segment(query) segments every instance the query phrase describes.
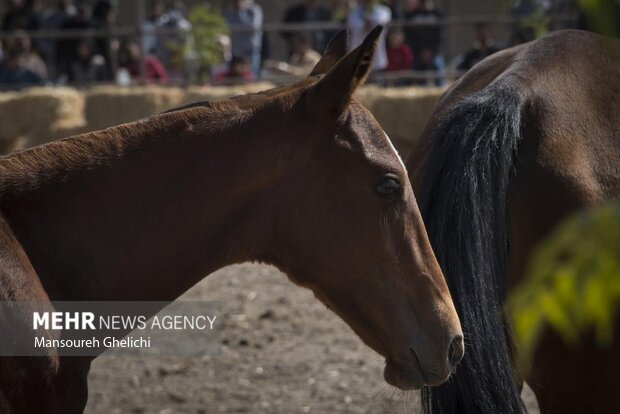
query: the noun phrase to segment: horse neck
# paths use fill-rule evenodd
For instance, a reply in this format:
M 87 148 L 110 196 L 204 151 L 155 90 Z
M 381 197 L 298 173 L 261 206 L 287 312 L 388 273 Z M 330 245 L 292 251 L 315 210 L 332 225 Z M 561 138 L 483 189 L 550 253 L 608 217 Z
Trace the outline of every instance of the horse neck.
M 2 209 L 52 299 L 75 300 L 173 300 L 212 271 L 229 264 L 269 256 L 268 210 L 270 197 L 264 196 L 279 178 L 285 176 L 293 161 L 286 156 L 290 144 L 263 130 L 271 123 L 256 116 L 212 119 L 201 110 L 193 109 L 182 113 L 163 115 L 145 122 L 110 129 L 37 149 L 33 158 L 44 159 L 48 153 L 71 151 L 72 144 L 95 145 L 97 149 L 73 166 L 44 167 L 49 171 L 34 172 L 31 181 L 39 182 L 35 176 L 52 177 L 60 169 L 62 178 L 44 181 L 3 200 Z M 20 188 L 30 187 L 26 181 Z

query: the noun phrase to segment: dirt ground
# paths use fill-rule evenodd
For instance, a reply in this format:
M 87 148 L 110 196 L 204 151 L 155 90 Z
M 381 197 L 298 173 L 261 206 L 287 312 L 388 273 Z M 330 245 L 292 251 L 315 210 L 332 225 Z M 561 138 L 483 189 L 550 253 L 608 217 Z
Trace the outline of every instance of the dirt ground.
M 419 394 L 415 392 L 402 392 L 385 384 L 382 378 L 383 360 L 361 342 L 343 322 L 317 301 L 309 291 L 295 286 L 273 267 L 251 264 L 245 264 L 225 268 L 208 277 L 184 295 L 184 299 L 221 301 L 223 322 L 221 334 L 222 348 L 217 354 L 194 358 L 185 357 L 141 358 L 131 356 L 105 355 L 95 360 L 89 379 L 90 394 L 86 413 L 337 413 L 417 413 Z M 526 390 L 524 397 L 530 413 L 538 413 L 533 395 Z

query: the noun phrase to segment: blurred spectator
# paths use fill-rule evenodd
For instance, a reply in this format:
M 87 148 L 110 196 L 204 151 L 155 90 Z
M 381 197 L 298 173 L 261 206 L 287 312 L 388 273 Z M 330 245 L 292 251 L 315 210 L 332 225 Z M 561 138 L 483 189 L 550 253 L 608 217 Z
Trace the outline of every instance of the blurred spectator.
M 360 45 L 369 31 L 377 25 L 387 25 L 391 20 L 391 12 L 390 8 L 382 4 L 377 0 L 358 0 L 357 4 L 350 12 L 347 19 L 347 26 L 350 30 L 351 36 L 350 48 L 352 49 Z M 373 69 L 375 72 L 385 70 L 388 64 L 385 40 L 386 35 L 384 30 L 380 36 L 374 58 L 373 63 Z
M 143 43 L 142 48 L 148 53 L 154 54 L 161 58 L 162 58 L 162 49 L 164 49 L 164 45 L 162 44 L 160 35 L 155 32 L 161 27 L 169 17 L 165 14 L 166 9 L 164 0 L 155 0 L 151 2 L 151 7 L 149 15 L 142 25 L 143 33 L 143 37 L 142 39 Z
M 78 40 L 75 58 L 70 61 L 67 73 L 69 81 L 78 83 L 99 82 L 111 80 L 111 75 L 108 71 L 108 67 L 103 56 L 95 52 L 95 48 L 94 41 L 82 38 Z
M 116 72 L 117 64 L 117 54 L 119 46 L 118 40 L 108 35 L 96 37 L 94 42 L 95 48 L 95 54 L 101 55 L 104 59 L 106 63 L 108 76 L 112 76 Z M 97 30 L 109 31 L 116 23 L 116 7 L 108 0 L 98 0 L 95 4 L 92 14 L 92 21 L 93 27 Z
M 437 85 L 443 84 L 444 80 L 445 63 L 443 57 L 440 52 L 441 44 L 441 28 L 438 24 L 443 16 L 441 12 L 435 8 L 433 3 L 429 0 L 407 0 L 405 4 L 405 18 L 408 23 L 419 24 L 420 26 L 408 27 L 405 32 L 406 42 L 411 48 L 415 57 L 413 69 L 420 71 L 433 71 L 437 73 L 433 82 Z
M 31 40 L 25 32 L 26 31 L 18 30 L 13 33 L 13 37 L 6 39 L 6 47 L 14 56 L 18 56 L 19 66 L 32 72 L 42 79 L 47 79 L 47 69 L 44 61 L 33 49 Z
M 403 71 L 412 69 L 414 57 L 411 48 L 405 42 L 404 32 L 398 28 L 390 29 L 388 36 L 388 45 L 387 50 L 388 64 L 387 71 Z
M 310 39 L 305 33 L 295 33 L 291 39 L 291 45 L 292 51 L 288 63 L 284 62 L 266 62 L 266 68 L 278 73 L 281 73 L 297 77 L 303 77 L 309 75 L 312 70 L 321 58 L 321 54 L 312 49 Z
M 22 67 L 19 61 L 19 57 L 8 51 L 0 63 L 0 89 L 19 89 L 24 87 L 40 85 L 44 85 L 44 80 L 31 71 Z
M 7 11 L 2 20 L 2 30 L 6 31 L 21 30 L 31 31 L 39 29 L 39 20 L 34 8 L 34 0 L 8 0 Z
M 74 0 L 59 0 L 56 6 L 45 10 L 42 14 L 42 21 L 41 26 L 42 30 L 50 30 L 52 31 L 61 29 L 66 22 L 77 14 L 77 9 L 74 5 Z M 57 45 L 58 41 L 54 38 L 39 39 L 38 47 L 43 57 L 47 63 L 50 74 L 50 79 L 55 79 L 57 75 L 57 70 L 56 66 L 57 60 Z
M 51 30 L 59 29 L 67 20 L 77 14 L 77 8 L 74 3 L 74 0 L 57 0 L 56 6 L 53 6 L 45 9 L 41 14 L 42 26 L 41 24 L 42 29 Z
M 308 36 L 301 33 L 298 33 L 291 38 L 292 52 L 289 62 L 290 65 L 298 69 L 296 72 L 302 75 L 308 75 L 314 67 L 320 60 L 322 56 L 318 51 L 312 48 L 311 40 Z
M 228 70 L 230 60 L 231 62 L 232 54 L 231 41 L 230 36 L 226 35 L 217 35 L 216 42 L 218 46 L 218 50 L 221 52 L 219 61 L 222 63 L 211 68 L 210 73 L 212 78 Z
M 127 70 L 133 80 L 139 80 L 142 76 L 142 65 L 144 65 L 144 81 L 155 83 L 164 83 L 168 81 L 168 76 L 161 62 L 154 55 L 148 55 L 142 60 L 142 52 L 139 45 L 136 41 L 131 40 L 123 44 L 119 51 L 119 66 Z
M 58 82 L 63 83 L 70 78 L 70 69 L 78 58 L 78 51 L 81 41 L 79 38 L 67 38 L 58 40 L 56 52 L 56 62 L 55 67 Z M 92 7 L 87 2 L 80 2 L 77 7 L 77 11 L 75 15 L 67 19 L 61 26 L 61 30 L 72 31 L 94 29 L 91 21 Z
M 323 6 L 319 0 L 306 0 L 301 3 L 293 6 L 287 9 L 283 21 L 286 23 L 300 23 L 323 22 L 328 22 L 332 20 L 331 11 L 327 8 Z M 319 30 L 313 30 L 305 33 L 310 39 L 310 47 L 317 51 L 323 51 L 331 33 Z M 289 42 L 289 54 L 293 54 L 293 36 L 295 32 L 287 32 L 282 32 L 282 36 Z
M 45 84 L 45 65 L 42 59 L 31 50 L 31 45 L 30 40 L 26 35 L 20 36 L 17 32 L 15 37 L 8 39 L 5 43 L 3 59 L 0 63 L 0 84 L 4 87 L 8 86 L 17 89 L 28 86 Z
M 462 61 L 458 66 L 459 70 L 467 71 L 480 61 L 494 53 L 495 53 L 501 49 L 496 46 L 487 25 L 483 23 L 479 23 L 475 25 L 475 41 L 471 48 L 465 53 Z
M 259 75 L 261 64 L 262 30 L 263 18 L 262 8 L 252 0 L 231 0 L 231 4 L 225 15 L 226 20 L 231 27 L 232 51 L 233 55 L 239 58 L 246 58 L 251 64 L 252 70 L 255 75 Z
M 250 82 L 254 80 L 254 77 L 251 65 L 249 59 L 245 57 L 240 57 L 234 56 L 229 63 L 228 67 L 224 72 L 214 75 L 213 80 L 213 84 L 224 85 L 237 84 Z
M 145 34 L 143 38 L 143 47 L 147 54 L 152 55 L 158 59 L 164 67 L 175 73 L 175 78 L 184 75 L 185 68 L 187 61 L 192 58 L 193 48 L 193 40 L 191 34 L 192 26 L 185 16 L 185 9 L 183 3 L 178 1 L 173 2 L 167 9 L 164 0 L 155 0 L 152 4 L 151 12 L 147 21 L 143 25 L 143 29 Z M 157 33 L 158 29 L 163 32 Z

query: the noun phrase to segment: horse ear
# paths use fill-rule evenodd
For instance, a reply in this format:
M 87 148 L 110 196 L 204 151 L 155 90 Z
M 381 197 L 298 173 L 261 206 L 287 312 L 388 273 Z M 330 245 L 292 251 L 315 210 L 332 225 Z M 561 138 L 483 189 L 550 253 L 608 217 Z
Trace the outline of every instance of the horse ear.
M 371 69 L 374 55 L 380 34 L 382 30 L 382 26 L 377 26 L 370 31 L 360 46 L 355 49 L 341 59 L 315 84 L 309 90 L 312 107 L 319 108 L 323 110 L 327 109 L 330 113 L 340 114 L 348 104 L 353 94 L 358 87 L 364 83 Z
M 315 66 L 309 76 L 312 76 L 326 73 L 341 59 L 346 55 L 348 47 L 348 35 L 347 30 L 343 29 L 338 32 L 332 39 L 326 48 L 321 59 Z

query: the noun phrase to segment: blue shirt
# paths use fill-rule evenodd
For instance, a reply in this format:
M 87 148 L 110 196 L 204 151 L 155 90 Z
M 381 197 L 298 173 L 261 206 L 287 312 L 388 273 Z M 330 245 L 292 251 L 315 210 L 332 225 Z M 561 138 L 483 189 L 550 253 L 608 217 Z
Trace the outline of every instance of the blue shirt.
M 262 34 L 263 12 L 259 5 L 253 3 L 240 9 L 230 9 L 224 14 L 229 25 L 233 26 L 231 32 L 232 52 L 233 56 L 248 57 L 254 53 L 261 51 L 262 39 Z M 246 30 L 240 31 L 234 31 L 234 28 L 241 28 Z M 247 30 L 248 29 L 256 29 L 254 30 Z

